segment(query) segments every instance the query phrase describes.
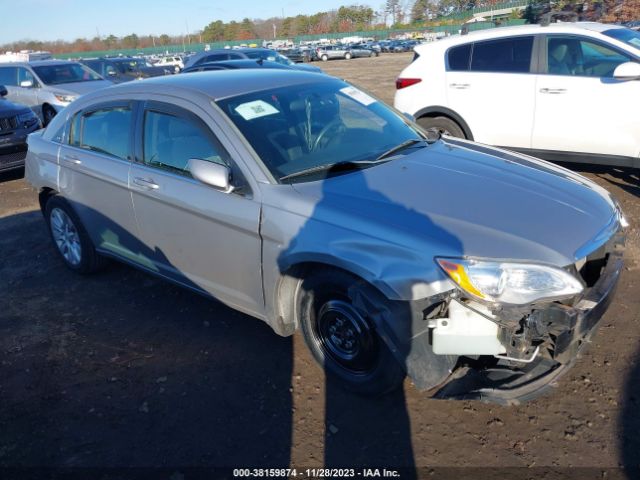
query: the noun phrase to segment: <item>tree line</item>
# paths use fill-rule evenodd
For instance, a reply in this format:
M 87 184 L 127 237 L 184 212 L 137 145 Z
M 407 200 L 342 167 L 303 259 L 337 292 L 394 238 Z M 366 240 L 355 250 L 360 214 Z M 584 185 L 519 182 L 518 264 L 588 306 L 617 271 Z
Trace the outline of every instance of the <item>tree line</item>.
M 296 36 L 354 32 L 390 28 L 422 28 L 447 22 L 447 16 L 466 12 L 473 8 L 493 6 L 505 0 L 387 0 L 376 10 L 364 5 L 342 6 L 335 10 L 320 12 L 310 15 L 301 15 L 263 19 L 253 19 L 245 18 L 241 21 L 223 22 L 219 20 L 212 21 L 201 30 L 181 35 L 138 35 L 134 33 L 121 37 L 113 35 L 95 37 L 90 39 L 78 38 L 73 41 L 52 41 L 22 40 L 0 46 L 0 50 L 46 50 L 55 53 L 86 52 L 119 49 L 137 49 L 183 44 L 186 50 L 193 43 L 201 43 L 261 39 L 290 38 Z M 640 19 L 640 0 L 530 0 L 529 5 L 521 15 L 531 23 L 536 23 L 541 15 L 551 10 L 565 10 L 577 12 L 582 19 L 610 22 L 622 22 Z

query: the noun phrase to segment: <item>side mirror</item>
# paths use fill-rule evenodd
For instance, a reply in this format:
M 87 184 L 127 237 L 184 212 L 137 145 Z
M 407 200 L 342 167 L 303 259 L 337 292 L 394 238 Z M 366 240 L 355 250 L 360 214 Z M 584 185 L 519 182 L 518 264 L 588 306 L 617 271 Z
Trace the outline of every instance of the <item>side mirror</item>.
M 227 166 L 199 159 L 190 159 L 188 162 L 188 166 L 192 176 L 196 179 L 202 182 L 226 193 L 232 193 L 235 187 L 230 183 L 231 171 Z
M 4 85 L 0 85 L 0 97 L 4 97 L 4 96 L 8 95 L 8 91 Z
M 622 64 L 621 64 L 614 70 L 613 75 L 614 78 L 620 80 L 640 80 L 640 64 L 635 62 L 627 62 Z
M 31 88 L 35 85 L 34 84 L 33 80 L 25 80 L 20 82 L 20 87 L 27 88 Z

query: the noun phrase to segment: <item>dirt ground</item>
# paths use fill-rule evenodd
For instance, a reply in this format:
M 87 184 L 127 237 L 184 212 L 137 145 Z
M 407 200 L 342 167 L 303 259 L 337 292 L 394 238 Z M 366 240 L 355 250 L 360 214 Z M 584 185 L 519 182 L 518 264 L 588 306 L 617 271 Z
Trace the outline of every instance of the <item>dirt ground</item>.
M 287 339 L 275 335 L 265 324 L 194 294 L 117 263 L 98 275 L 83 278 L 68 271 L 55 255 L 38 208 L 35 193 L 21 177 L 23 172 L 0 175 L 0 478 L 24 478 L 33 469 L 6 470 L 11 467 L 167 467 L 172 476 L 157 470 L 154 478 L 190 478 L 188 467 L 388 467 L 418 467 L 419 476 L 434 478 L 637 478 L 640 456 L 640 184 L 639 171 L 573 165 L 575 169 L 609 189 L 620 202 L 630 222 L 626 265 L 616 298 L 590 348 L 550 394 L 515 408 L 468 401 L 431 400 L 406 381 L 404 390 L 379 399 L 366 399 L 345 393 L 326 380 L 320 367 L 314 363 L 299 334 Z M 392 102 L 395 78 L 410 60 L 411 54 L 388 54 L 377 58 L 321 63 L 321 67 Z M 411 470 L 402 470 L 403 477 L 411 477 Z

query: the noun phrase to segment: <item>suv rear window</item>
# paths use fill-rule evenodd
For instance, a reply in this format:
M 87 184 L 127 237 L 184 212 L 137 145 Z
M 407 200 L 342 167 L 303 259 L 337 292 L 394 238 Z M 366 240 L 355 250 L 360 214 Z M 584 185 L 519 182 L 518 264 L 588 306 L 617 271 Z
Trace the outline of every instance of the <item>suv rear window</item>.
M 451 48 L 448 52 L 448 60 L 449 70 L 454 71 L 464 71 L 469 70 L 469 66 L 471 53 L 471 48 L 472 44 L 463 45 Z
M 528 73 L 530 70 L 533 42 L 533 36 L 509 38 L 474 43 L 473 47 L 471 63 L 471 71 L 514 73 Z

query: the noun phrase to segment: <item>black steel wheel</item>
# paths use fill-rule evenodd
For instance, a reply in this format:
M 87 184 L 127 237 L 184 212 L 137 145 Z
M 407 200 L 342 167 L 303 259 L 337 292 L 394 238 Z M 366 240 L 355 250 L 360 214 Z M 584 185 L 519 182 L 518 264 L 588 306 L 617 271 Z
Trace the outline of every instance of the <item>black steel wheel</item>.
M 397 361 L 387 346 L 378 334 L 373 320 L 353 302 L 357 292 L 373 292 L 373 287 L 346 272 L 327 268 L 316 271 L 302 281 L 297 300 L 300 324 L 305 341 L 314 357 L 324 368 L 327 375 L 338 382 L 346 389 L 365 395 L 379 395 L 395 389 L 401 385 L 405 375 L 404 366 Z M 384 297 L 376 292 L 376 301 L 384 302 Z

